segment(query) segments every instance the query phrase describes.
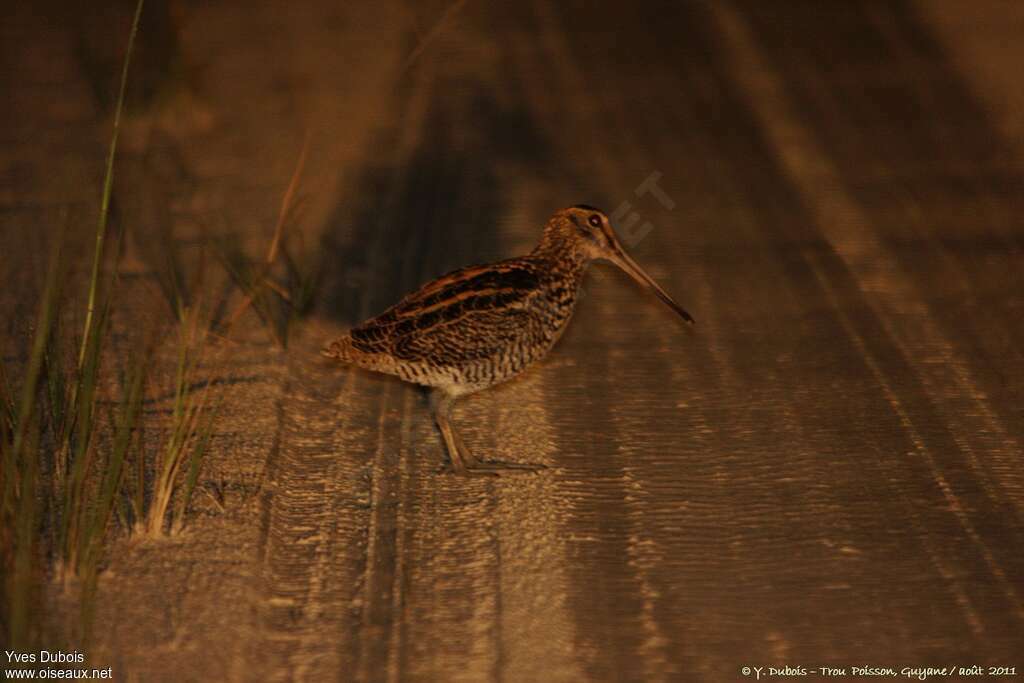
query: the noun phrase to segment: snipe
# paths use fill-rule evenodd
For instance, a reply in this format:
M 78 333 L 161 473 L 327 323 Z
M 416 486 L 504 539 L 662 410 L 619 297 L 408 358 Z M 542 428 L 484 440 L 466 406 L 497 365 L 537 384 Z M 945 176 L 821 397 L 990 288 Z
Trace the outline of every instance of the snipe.
M 511 378 L 548 353 L 564 331 L 574 309 L 583 275 L 591 260 L 604 259 L 610 261 L 653 292 L 689 324 L 694 320 L 626 253 L 604 213 L 584 204 L 558 211 L 551 217 L 535 250 L 523 257 L 460 269 L 425 284 L 380 315 L 363 323 L 324 348 L 324 355 L 364 368 L 397 376 L 406 381 L 432 388 L 430 404 L 456 474 L 494 474 L 541 469 L 541 465 L 480 461 L 472 454 L 449 422 L 453 400 Z

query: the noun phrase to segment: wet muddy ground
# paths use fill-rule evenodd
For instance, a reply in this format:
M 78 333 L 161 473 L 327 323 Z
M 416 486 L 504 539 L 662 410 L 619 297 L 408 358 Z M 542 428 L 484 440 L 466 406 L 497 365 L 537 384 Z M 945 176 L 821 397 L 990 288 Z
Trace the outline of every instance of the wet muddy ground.
M 308 135 L 301 230 L 325 266 L 314 306 L 283 352 L 250 315 L 230 356 L 230 389 L 204 476 L 217 483 L 223 505 L 199 504 L 187 532 L 162 544 L 116 540 L 103 577 L 90 663 L 112 667 L 117 680 L 721 681 L 743 679 L 742 667 L 818 667 L 1024 666 L 1024 92 L 1019 88 L 1024 12 L 1013 2 L 731 2 L 596 8 L 588 4 L 154 3 L 145 25 L 115 200 L 129 233 L 124 266 L 146 292 L 161 234 L 171 234 L 194 265 L 205 237 L 230 232 L 255 255 L 269 242 L 284 189 Z M 455 418 L 467 442 L 484 458 L 545 463 L 541 475 L 476 481 L 437 473 L 444 452 L 422 392 L 397 380 L 331 365 L 316 354 L 321 343 L 447 269 L 529 251 L 550 211 L 582 201 L 612 211 L 633 254 L 697 319 L 691 331 L 620 273 L 595 265 L 571 327 L 552 355 L 519 379 L 460 402 Z M 110 93 L 132 6 L 111 5 L 102 19 L 18 2 L 0 27 L 4 91 L 0 202 L 5 339 L 16 339 L 32 313 L 31 298 L 63 206 L 94 211 L 110 122 Z

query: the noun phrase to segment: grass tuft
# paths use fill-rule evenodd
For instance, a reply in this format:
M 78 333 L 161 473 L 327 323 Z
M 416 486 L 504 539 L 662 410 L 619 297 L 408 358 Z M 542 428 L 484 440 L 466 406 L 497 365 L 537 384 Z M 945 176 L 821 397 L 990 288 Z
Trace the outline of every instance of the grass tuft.
M 244 299 L 230 316 L 225 327 L 230 330 L 241 314 L 251 305 L 279 347 L 286 348 L 290 331 L 297 319 L 308 311 L 319 277 L 319 255 L 308 253 L 301 241 L 301 232 L 289 229 L 296 223 L 301 203 L 295 200 L 308 149 L 307 137 L 291 179 L 283 197 L 273 237 L 262 263 L 254 261 L 244 252 L 239 240 L 226 236 L 215 243 L 217 256 L 236 285 L 244 294 Z M 283 271 L 283 284 L 275 278 L 274 270 Z M 293 251 L 292 237 L 299 244 L 297 250 Z M 296 253 L 304 255 L 301 259 L 296 257 Z
M 146 507 L 143 492 L 146 467 L 139 469 L 142 479 L 137 480 L 134 509 L 138 522 L 135 529 L 136 535 L 153 538 L 180 532 L 184 525 L 185 515 L 197 482 L 202 464 L 208 449 L 218 408 L 212 400 L 214 389 L 212 381 L 201 386 L 197 376 L 206 347 L 208 333 L 200 309 L 196 307 L 186 312 L 178 327 L 177 351 L 178 355 L 173 385 L 174 403 L 168 435 L 158 452 L 151 494 Z
M 31 640 L 29 614 L 40 578 L 42 552 L 38 545 L 38 524 L 37 485 L 41 455 L 40 442 L 41 436 L 38 391 L 42 381 L 45 355 L 59 307 L 61 272 L 60 239 L 55 244 L 37 319 L 30 357 L 16 408 L 4 372 L 5 396 L 9 406 L 0 443 L 3 465 L 0 477 L 0 562 L 4 571 L 3 603 L 7 608 L 2 624 L 5 640 L 15 649 L 26 649 Z
M 55 240 L 28 363 L 20 386 L 20 400 L 15 406 L 13 389 L 4 371 L 0 401 L 0 428 L 3 468 L 0 477 L 0 556 L 5 579 L 3 584 L 5 612 L 2 628 L 5 641 L 23 649 L 31 644 L 33 626 L 38 630 L 42 621 L 37 610 L 30 610 L 47 571 L 46 558 L 56 557 L 58 573 L 66 579 L 84 579 L 85 595 L 91 595 L 103 541 L 121 477 L 124 452 L 117 444 L 122 433 L 133 429 L 138 417 L 140 380 L 133 375 L 132 387 L 121 403 L 114 449 L 102 459 L 97 448 L 101 364 L 113 292 L 116 288 L 116 272 L 107 280 L 102 276 L 115 162 L 128 71 L 144 3 L 137 1 L 122 71 L 112 135 L 107 157 L 84 320 L 75 363 L 65 363 L 56 330 L 62 316 L 60 286 L 63 281 L 62 238 Z

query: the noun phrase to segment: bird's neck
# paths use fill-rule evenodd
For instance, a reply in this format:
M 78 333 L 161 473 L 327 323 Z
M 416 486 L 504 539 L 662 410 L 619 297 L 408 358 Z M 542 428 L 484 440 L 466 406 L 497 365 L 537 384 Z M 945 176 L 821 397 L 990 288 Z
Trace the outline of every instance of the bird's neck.
M 562 231 L 547 229 L 542 235 L 540 240 L 531 253 L 531 257 L 543 258 L 554 261 L 585 261 L 590 260 L 579 240 L 569 239 Z
M 590 256 L 578 245 L 571 242 L 554 239 L 542 239 L 529 256 L 533 260 L 544 263 L 544 270 L 555 278 L 571 281 L 575 286 L 581 281 L 591 260 Z

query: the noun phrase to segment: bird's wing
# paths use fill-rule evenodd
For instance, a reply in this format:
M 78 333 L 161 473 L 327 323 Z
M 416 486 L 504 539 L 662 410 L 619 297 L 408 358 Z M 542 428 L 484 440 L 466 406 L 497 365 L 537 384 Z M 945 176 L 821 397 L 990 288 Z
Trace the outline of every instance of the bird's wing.
M 540 279 L 536 267 L 524 260 L 512 260 L 493 264 L 464 268 L 448 274 L 426 284 L 383 313 L 351 330 L 350 337 L 355 348 L 365 353 L 386 353 L 405 360 L 430 360 L 456 364 L 489 356 L 521 334 L 526 326 L 530 305 L 539 292 Z

